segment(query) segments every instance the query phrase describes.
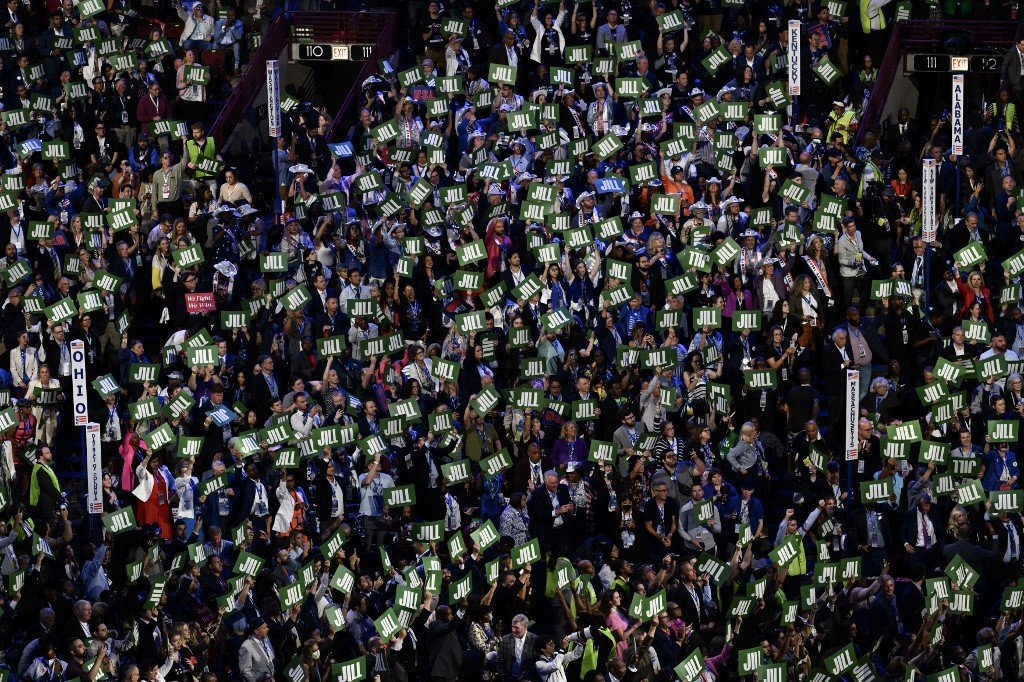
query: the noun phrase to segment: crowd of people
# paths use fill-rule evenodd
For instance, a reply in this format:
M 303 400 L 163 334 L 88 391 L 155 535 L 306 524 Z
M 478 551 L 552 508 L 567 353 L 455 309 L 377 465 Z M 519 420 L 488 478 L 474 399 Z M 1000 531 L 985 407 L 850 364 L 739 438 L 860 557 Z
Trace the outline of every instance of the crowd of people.
M 402 49 L 362 83 L 354 133 L 343 143 L 326 139 L 333 117 L 303 106 L 277 145 L 275 187 L 269 202 L 244 184 L 254 169 L 238 167 L 208 134 L 207 86 L 231 83 L 267 17 L 284 8 L 259 3 L 176 6 L 168 23 L 147 22 L 129 2 L 32 5 L 9 2 L 3 78 L 0 355 L 0 548 L 0 666 L 11 679 L 38 681 L 498 680 L 639 682 L 653 680 L 1019 680 L 1024 656 L 1019 449 L 1024 408 L 1024 219 L 1019 206 L 1024 144 L 1015 110 L 1024 95 L 1024 40 L 1006 49 L 999 87 L 964 112 L 964 155 L 953 153 L 950 115 L 905 109 L 870 130 L 858 123 L 894 22 L 910 18 L 1012 19 L 1015 5 L 867 2 L 500 3 L 492 8 L 418 1 L 401 8 Z M 801 20 L 801 95 L 790 101 L 788 20 Z M 934 159 L 935 185 L 922 182 L 923 159 Z

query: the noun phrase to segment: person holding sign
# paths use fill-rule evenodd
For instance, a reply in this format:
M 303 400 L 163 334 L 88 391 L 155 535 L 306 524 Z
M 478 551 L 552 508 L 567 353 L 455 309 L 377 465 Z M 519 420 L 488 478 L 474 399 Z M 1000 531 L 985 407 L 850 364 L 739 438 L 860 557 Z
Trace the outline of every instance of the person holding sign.
M 135 469 L 138 484 L 132 492 L 137 499 L 135 511 L 135 517 L 139 525 L 156 524 L 159 528 L 161 538 L 167 540 L 171 539 L 171 517 L 169 500 L 170 476 L 162 465 L 162 457 L 147 449 L 146 457 Z
M 954 265 L 953 271 L 961 299 L 959 313 L 960 318 L 965 318 L 975 302 L 980 303 L 983 320 L 991 324 L 995 320 L 991 291 L 985 285 L 981 270 L 972 271 L 967 277 L 966 283 L 962 280 L 960 272 Z
M 191 125 L 191 138 L 186 140 L 184 144 L 184 155 L 188 160 L 187 166 L 192 173 L 196 185 L 205 184 L 209 186 L 212 194 L 217 194 L 216 172 L 199 167 L 204 164 L 210 164 L 215 161 L 223 163 L 223 159 L 217 151 L 215 140 L 211 137 L 206 135 L 205 126 L 199 119 Z M 190 64 L 187 60 L 190 51 L 186 56 L 186 64 Z M 190 87 L 205 87 L 200 85 Z
M 36 421 L 36 438 L 35 442 L 39 444 L 53 446 L 55 442 L 55 437 L 62 419 L 59 408 L 64 398 L 63 390 L 59 381 L 51 376 L 51 371 L 48 364 L 41 364 L 38 368 L 38 377 L 30 381 L 25 394 L 33 404 L 33 415 Z

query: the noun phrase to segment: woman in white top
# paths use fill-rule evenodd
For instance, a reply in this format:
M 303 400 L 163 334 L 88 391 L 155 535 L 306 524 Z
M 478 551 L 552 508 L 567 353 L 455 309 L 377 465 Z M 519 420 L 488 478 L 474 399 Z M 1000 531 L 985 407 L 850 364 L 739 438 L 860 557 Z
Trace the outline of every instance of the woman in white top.
M 60 382 L 50 376 L 50 368 L 45 364 L 40 364 L 37 370 L 37 378 L 30 381 L 27 386 L 26 397 L 33 402 L 33 414 L 36 420 L 36 442 L 41 445 L 52 446 L 58 428 L 59 412 L 58 408 L 63 397 Z M 36 396 L 36 389 L 40 389 L 40 394 Z M 49 398 L 56 398 L 51 402 Z
M 28 387 L 38 376 L 38 349 L 29 345 L 29 335 L 26 330 L 18 335 L 18 346 L 10 351 L 10 362 L 9 367 L 14 386 L 22 391 L 27 391 Z
M 275 534 L 286 535 L 291 531 L 296 513 L 296 508 L 299 507 L 301 516 L 301 507 L 304 503 L 299 496 L 293 495 L 295 484 L 294 478 L 290 476 L 283 476 L 275 492 L 279 505 L 272 524 L 272 529 Z
M 237 176 L 233 170 L 227 170 L 225 173 L 224 183 L 220 186 L 218 196 L 218 202 L 221 204 L 229 203 L 236 207 L 242 202 L 250 204 L 253 202 L 252 196 L 248 188 L 245 184 L 238 181 Z
M 191 537 L 196 524 L 195 513 L 195 491 L 198 480 L 191 475 L 194 460 L 190 458 L 179 462 L 177 466 L 177 475 L 174 482 L 178 500 L 175 510 L 175 516 L 176 520 L 184 522 L 186 526 L 186 537 Z
M 432 373 L 432 360 L 426 357 L 424 346 L 416 345 L 408 349 L 410 360 L 402 369 L 402 375 L 408 379 L 414 379 L 418 380 L 423 391 L 431 395 L 435 394 L 439 386 L 438 381 Z
M 471 59 L 468 53 L 463 47 L 463 43 L 462 36 L 458 34 L 452 34 L 450 41 L 445 51 L 445 59 L 446 75 L 450 77 L 463 75 L 471 64 Z
M 176 86 L 179 98 L 175 105 L 176 113 L 187 121 L 203 121 L 206 98 L 206 88 L 204 84 L 194 82 L 186 78 L 189 68 L 196 65 L 196 53 L 192 50 L 186 50 L 182 64 L 177 68 L 176 77 Z M 201 7 L 201 2 L 196 4 Z

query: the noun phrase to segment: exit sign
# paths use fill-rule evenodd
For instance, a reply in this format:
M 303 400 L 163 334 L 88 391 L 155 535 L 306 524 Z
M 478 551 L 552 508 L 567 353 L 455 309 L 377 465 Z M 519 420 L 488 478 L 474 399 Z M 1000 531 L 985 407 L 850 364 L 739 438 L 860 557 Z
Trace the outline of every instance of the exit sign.
M 997 56 L 982 55 L 955 56 L 940 54 L 913 54 L 907 55 L 905 63 L 907 70 L 918 73 L 998 73 L 1000 69 L 1000 60 Z
M 298 43 L 292 45 L 292 58 L 301 61 L 366 61 L 371 60 L 375 45 L 367 44 L 319 43 Z

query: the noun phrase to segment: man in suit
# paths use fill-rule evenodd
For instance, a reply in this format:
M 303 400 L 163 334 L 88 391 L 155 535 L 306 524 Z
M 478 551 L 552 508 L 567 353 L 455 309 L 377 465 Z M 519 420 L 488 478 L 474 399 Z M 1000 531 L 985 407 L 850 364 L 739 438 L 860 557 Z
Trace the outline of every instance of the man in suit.
M 567 486 L 559 483 L 558 473 L 552 469 L 545 472 L 543 489 L 535 491 L 531 496 L 528 505 L 531 532 L 539 541 L 541 552 L 545 552 L 558 541 L 566 541 L 572 536 L 571 521 L 575 506 L 571 501 L 570 493 Z
M 204 437 L 201 457 L 212 457 L 215 453 L 224 452 L 227 443 L 231 437 L 230 423 L 222 427 L 215 423 L 210 413 L 219 409 L 224 403 L 224 386 L 215 383 L 210 390 L 210 394 L 199 401 L 193 409 L 192 422 L 194 435 L 200 435 Z
M 708 608 L 709 596 L 705 591 L 706 583 L 698 577 L 692 562 L 686 562 L 682 564 L 680 584 L 676 593 L 668 595 L 681 609 L 683 622 L 693 628 L 693 635 L 710 638 L 714 632 L 715 624 L 713 617 Z
M 1001 69 L 1001 80 L 1007 84 L 1011 91 L 1019 109 L 1024 103 L 1024 37 L 1020 37 L 1017 42 L 1015 48 L 1006 52 L 1003 59 Z
M 39 241 L 37 248 L 37 253 L 34 264 L 34 272 L 41 276 L 45 284 L 55 287 L 62 273 L 63 262 L 61 253 L 56 249 L 52 238 L 46 238 Z
M 239 652 L 239 670 L 244 682 L 267 682 L 274 679 L 274 668 L 275 654 L 269 638 L 269 627 L 262 618 L 256 618 L 249 626 L 250 635 L 243 644 Z
M 893 577 L 887 574 L 879 577 L 880 590 L 869 607 L 869 619 L 871 627 L 872 636 L 876 637 L 880 636 L 890 640 L 896 637 L 896 635 L 907 633 L 906 626 L 902 621 L 901 616 L 896 599 L 894 595 L 895 583 Z
M 445 604 L 437 607 L 434 620 L 427 626 L 427 649 L 430 653 L 429 680 L 440 682 L 454 679 L 458 676 L 462 663 L 462 647 L 456 634 L 459 623 L 459 619 L 451 608 Z
M 490 63 L 495 64 L 517 66 L 524 62 L 524 55 L 522 47 L 517 43 L 515 34 L 511 29 L 507 29 L 503 35 L 502 43 L 494 46 L 489 53 L 489 59 Z
M 903 542 L 903 547 L 911 564 L 919 564 L 925 569 L 926 573 L 931 571 L 936 565 L 941 554 L 943 541 L 942 532 L 943 527 L 938 515 L 934 510 L 931 495 L 925 492 L 918 497 L 917 506 L 904 515 L 901 534 Z
M 626 406 L 620 413 L 621 426 L 617 428 L 613 434 L 613 444 L 620 462 L 620 472 L 624 477 L 628 473 L 626 469 L 630 458 L 636 454 L 634 447 L 638 439 L 646 430 L 643 422 L 637 423 L 635 411 Z
M 894 592 L 901 619 L 908 632 L 917 632 L 921 625 L 925 604 L 925 591 L 924 586 L 925 574 L 921 566 L 909 566 L 906 578 L 899 578 L 896 583 Z
M 957 540 L 944 546 L 941 552 L 943 563 L 947 564 L 959 555 L 962 560 L 981 575 L 975 587 L 977 593 L 984 593 L 987 589 L 985 566 L 989 561 L 1000 559 L 1005 553 L 1005 548 L 998 546 L 992 549 L 985 548 L 972 542 L 973 531 L 970 525 L 962 522 L 957 528 Z M 993 524 L 993 529 L 998 524 Z M 1007 540 L 1012 536 L 1008 535 Z
M 307 165 L 311 169 L 318 179 L 323 179 L 326 175 L 331 166 L 330 161 L 330 153 L 315 121 L 309 124 L 306 131 L 300 132 L 295 139 L 294 150 L 299 163 Z
M 540 447 L 537 443 L 531 443 L 527 448 L 527 457 L 518 461 L 513 468 L 511 478 L 511 491 L 524 493 L 531 492 L 542 487 L 544 472 L 553 467 L 549 457 L 542 454 Z
M 317 274 L 313 280 L 313 286 L 310 290 L 311 298 L 307 306 L 308 314 L 310 318 L 315 320 L 325 313 L 327 305 L 327 299 L 332 296 L 337 297 L 337 293 L 328 287 L 327 278 L 322 274 Z M 314 257 L 316 253 L 311 253 Z
M 711 551 L 717 546 L 722 527 L 719 509 L 714 503 L 709 507 L 711 515 L 706 521 L 701 521 L 698 517 L 696 506 L 704 501 L 704 489 L 699 480 L 692 483 L 690 491 L 692 499 L 681 507 L 679 514 L 678 532 L 688 549 L 694 552 Z M 648 511 L 652 511 L 650 500 L 645 508 L 645 516 Z M 652 549 L 652 560 L 654 554 Z
M 90 136 L 85 145 L 84 151 L 88 156 L 92 164 L 99 165 L 108 175 L 120 166 L 120 160 L 126 157 L 126 151 L 115 136 L 108 133 L 106 122 L 101 119 L 96 122 L 94 128 L 96 136 Z
M 846 391 L 846 369 L 856 369 L 856 363 L 850 355 L 847 349 L 848 334 L 844 328 L 838 328 L 832 333 L 831 340 L 826 342 L 822 354 L 822 368 L 827 387 L 827 392 L 829 408 L 828 419 L 829 433 L 838 434 L 843 433 L 845 395 Z
M 905 106 L 898 111 L 897 120 L 893 123 L 889 124 L 885 130 L 885 141 L 884 148 L 886 157 L 895 157 L 902 142 L 905 140 L 915 144 L 918 138 L 918 134 L 916 124 L 910 119 L 910 112 Z
M 670 496 L 668 483 L 665 479 L 651 484 L 652 497 L 644 504 L 642 517 L 651 559 L 652 562 L 660 562 L 667 553 L 671 552 L 671 548 L 677 526 L 677 516 L 679 516 L 679 503 L 675 496 Z M 695 485 L 700 486 L 699 481 Z
M 998 559 L 1001 565 L 1001 570 L 1007 580 L 1014 580 L 1021 574 L 1021 565 L 1022 549 L 1021 544 L 1024 539 L 1024 529 L 1020 514 L 999 513 L 997 517 L 991 520 L 991 524 L 998 539 Z
M 499 679 L 506 680 L 517 680 L 528 676 L 534 671 L 538 653 L 535 646 L 536 636 L 528 631 L 528 617 L 523 614 L 517 614 L 512 618 L 510 634 L 503 636 L 499 642 L 497 654 L 497 667 Z
M 63 324 L 59 324 L 52 327 L 51 338 L 45 341 L 39 359 L 50 367 L 51 375 L 61 381 L 63 386 L 67 386 L 71 376 L 71 361 L 70 344 Z
M 627 39 L 627 34 L 626 27 L 619 23 L 618 11 L 613 8 L 608 11 L 606 16 L 607 22 L 598 27 L 596 36 L 597 40 L 596 43 L 599 55 L 603 55 L 612 54 L 613 48 L 612 44 L 619 44 L 624 43 Z
M 126 241 L 118 241 L 116 245 L 116 257 L 111 260 L 108 270 L 110 273 L 125 278 L 121 288 L 123 293 L 131 292 L 135 287 L 138 277 L 139 269 L 133 257 L 129 252 L 129 247 Z
M 267 354 L 259 358 L 260 370 L 255 374 L 251 383 L 251 407 L 256 412 L 259 423 L 264 423 L 271 413 L 271 404 L 282 396 L 274 370 L 274 359 Z
M 871 421 L 862 417 L 858 422 L 858 450 L 857 461 L 849 464 L 853 467 L 853 477 L 855 482 L 859 483 L 873 479 L 875 473 L 881 469 L 881 447 L 879 437 L 873 433 Z
M 849 538 L 856 547 L 856 551 L 862 558 L 862 575 L 868 577 L 881 575 L 889 554 L 894 548 L 893 539 L 891 534 L 889 517 L 893 509 L 888 503 L 877 501 L 866 506 L 857 508 L 854 512 Z
M 870 389 L 872 374 L 872 365 L 886 363 L 888 359 L 888 355 L 884 346 L 873 323 L 869 320 L 862 319 L 859 307 L 850 305 L 846 310 L 847 351 L 848 355 L 856 364 L 860 372 L 858 400 L 863 399 Z
M 876 377 L 871 384 L 871 390 L 860 403 L 860 410 L 861 416 L 866 417 L 877 415 L 877 422 L 885 424 L 898 415 L 897 411 L 901 403 L 885 377 Z

